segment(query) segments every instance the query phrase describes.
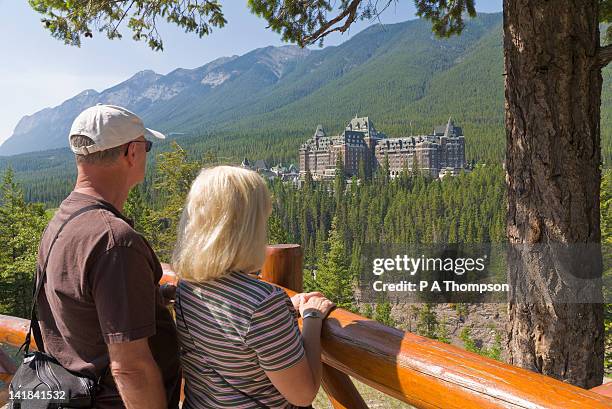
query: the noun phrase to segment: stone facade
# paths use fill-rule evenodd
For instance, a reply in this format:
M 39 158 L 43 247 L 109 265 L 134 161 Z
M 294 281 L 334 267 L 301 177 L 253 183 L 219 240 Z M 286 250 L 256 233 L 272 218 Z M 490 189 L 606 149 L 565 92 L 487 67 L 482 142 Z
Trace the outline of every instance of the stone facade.
M 309 170 L 314 179 L 333 179 L 338 158 L 342 161 L 347 177 L 357 175 L 362 162 L 366 174 L 370 174 L 383 165 L 388 157 L 390 177 L 395 177 L 404 169 L 411 171 L 417 168 L 435 177 L 458 174 L 461 170 L 466 168 L 464 136 L 461 127 L 456 127 L 450 117 L 447 125 L 434 128 L 431 135 L 424 135 L 394 138 L 389 138 L 383 133 L 376 130 L 369 117 L 356 118 L 349 122 L 341 135 L 327 136 L 322 125 L 318 125 L 314 135 L 299 149 L 300 175 L 303 178 Z

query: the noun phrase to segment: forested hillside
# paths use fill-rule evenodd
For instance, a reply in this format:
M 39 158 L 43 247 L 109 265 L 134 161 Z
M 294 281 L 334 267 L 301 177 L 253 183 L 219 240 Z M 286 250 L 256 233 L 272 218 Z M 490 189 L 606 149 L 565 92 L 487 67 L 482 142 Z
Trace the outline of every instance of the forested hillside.
M 335 181 L 328 183 L 316 183 L 308 178 L 301 189 L 277 181 L 269 184 L 274 200 L 274 210 L 269 225 L 271 242 L 301 243 L 305 251 L 305 261 L 308 266 L 329 265 L 326 261 L 331 246 L 337 245 L 347 268 L 338 267 L 343 274 L 354 274 L 358 267 L 361 246 L 365 243 L 469 243 L 500 242 L 504 240 L 504 220 L 505 216 L 503 174 L 499 165 L 480 165 L 470 174 L 436 180 L 432 180 L 419 175 L 404 174 L 392 180 L 381 171 L 371 179 L 346 185 L 340 167 Z M 152 199 L 146 197 L 142 188 L 132 189 L 124 210 L 135 222 L 135 227 L 148 238 L 162 261 L 169 262 L 176 235 L 176 229 L 185 197 L 192 181 L 201 166 L 214 164 L 216 159 L 212 157 L 196 161 L 189 158 L 181 147 L 175 144 L 173 149 L 159 157 L 152 186 Z M 28 288 L 32 276 L 38 240 L 48 218 L 41 206 L 26 203 L 20 186 L 14 182 L 13 173 L 10 169 L 5 174 L 0 190 L 0 235 L 0 268 L 3 283 L 12 283 L 10 288 Z M 9 296 L 4 312 L 23 314 L 23 306 Z M 351 285 L 347 289 L 352 294 Z
M 270 243 L 300 243 L 305 251 L 305 287 L 322 291 L 343 307 L 356 310 L 391 326 L 401 324 L 392 319 L 390 300 L 382 300 L 375 306 L 356 302 L 355 279 L 360 269 L 361 252 L 366 244 L 399 243 L 437 244 L 442 243 L 500 243 L 505 241 L 506 202 L 503 170 L 499 164 L 481 164 L 468 174 L 436 180 L 405 173 L 391 180 L 383 169 L 370 180 L 345 184 L 341 166 L 337 170 L 336 180 L 321 184 L 308 179 L 301 190 L 278 181 L 269 184 L 273 198 L 273 212 L 268 225 Z M 10 169 L 4 175 L 0 190 L 0 293 L 0 313 L 24 316 L 27 312 L 27 299 L 35 266 L 35 256 L 39 238 L 49 217 L 40 205 L 26 203 L 21 187 L 13 180 L 13 174 Z M 162 261 L 169 261 L 176 237 L 177 225 L 186 194 L 193 179 L 201 167 L 217 164 L 218 159 L 211 155 L 195 160 L 189 158 L 186 151 L 176 144 L 171 149 L 158 157 L 149 194 L 142 187 L 133 189 L 124 208 L 126 214 L 135 221 L 135 227 L 149 239 Z M 449 343 L 443 322 L 437 322 L 434 311 L 427 305 L 421 310 L 417 332 Z M 612 171 L 608 170 L 602 182 L 602 239 L 607 245 L 610 241 Z M 495 344 L 492 349 L 472 347 L 474 351 L 500 359 L 500 347 Z M 467 348 L 474 343 L 469 333 L 462 333 L 461 338 Z M 318 280 L 314 281 L 308 272 L 316 268 Z M 608 307 L 607 326 L 612 322 L 612 315 Z M 465 306 L 455 305 L 461 312 Z M 608 356 L 606 367 L 612 366 Z
M 108 96 L 127 95 L 127 102 L 135 101 L 147 123 L 164 131 L 190 134 L 178 137 L 173 136 L 194 160 L 208 153 L 224 163 L 238 163 L 244 158 L 265 159 L 270 163 L 297 162 L 297 149 L 310 136 L 320 122 L 330 134 L 338 133 L 355 114 L 369 116 L 379 130 L 392 137 L 431 131 L 432 126 L 444 124 L 450 115 L 465 132 L 467 160 L 501 165 L 505 144 L 503 117 L 503 62 L 500 14 L 484 14 L 470 21 L 462 36 L 444 40 L 432 36 L 430 25 L 419 20 L 396 24 L 372 26 L 340 46 L 296 54 L 293 48 L 281 52 L 274 48 L 256 50 L 243 56 L 217 60 L 195 70 L 177 70 L 164 77 L 149 72 L 101 93 Z M 22 183 L 27 200 L 42 202 L 55 207 L 72 187 L 75 173 L 72 156 L 66 148 L 0 158 L 0 171 L 10 164 L 14 170 L 16 179 Z M 601 117 L 602 152 L 605 167 L 612 157 L 612 66 L 604 70 Z M 173 97 L 153 102 L 139 98 L 139 90 L 149 95 L 153 86 L 176 93 Z M 150 160 L 145 195 L 151 195 L 151 177 L 157 154 L 168 149 L 169 144 L 157 142 Z M 206 81 L 202 89 L 186 85 Z M 218 77 L 223 73 L 234 73 L 234 77 Z M 61 143 L 66 143 L 66 135 L 61 135 Z

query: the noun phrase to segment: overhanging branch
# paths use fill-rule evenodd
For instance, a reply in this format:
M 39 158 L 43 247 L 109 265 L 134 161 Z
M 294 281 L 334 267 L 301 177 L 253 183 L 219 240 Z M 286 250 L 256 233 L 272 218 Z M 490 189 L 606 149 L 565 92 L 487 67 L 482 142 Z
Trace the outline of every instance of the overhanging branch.
M 358 7 L 362 0 L 353 0 L 344 10 L 344 11 L 337 16 L 320 27 L 317 31 L 310 35 L 304 37 L 301 41 L 302 45 L 311 44 L 333 32 L 340 31 L 338 32 L 344 33 L 357 18 Z M 346 20 L 342 26 L 332 28 L 332 27 L 346 18 Z
M 612 44 L 604 47 L 600 47 L 597 54 L 598 58 L 598 62 L 599 64 L 602 68 L 604 67 L 612 61 Z

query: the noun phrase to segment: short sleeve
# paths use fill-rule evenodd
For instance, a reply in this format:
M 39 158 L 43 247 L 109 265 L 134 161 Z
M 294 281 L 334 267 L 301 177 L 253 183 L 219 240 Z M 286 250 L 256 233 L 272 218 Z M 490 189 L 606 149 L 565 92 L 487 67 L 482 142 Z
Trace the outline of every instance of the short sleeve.
M 252 315 L 249 329 L 245 337 L 245 342 L 257 354 L 261 368 L 266 371 L 276 371 L 288 368 L 298 363 L 305 354 L 300 331 L 295 317 L 290 307 L 291 303 L 284 291 L 278 290 L 269 295 L 257 308 Z
M 157 285 L 154 280 L 154 275 L 147 258 L 134 248 L 117 246 L 101 255 L 89 272 L 89 280 L 102 334 L 106 343 L 111 344 L 127 342 L 149 337 L 155 334 L 156 300 Z

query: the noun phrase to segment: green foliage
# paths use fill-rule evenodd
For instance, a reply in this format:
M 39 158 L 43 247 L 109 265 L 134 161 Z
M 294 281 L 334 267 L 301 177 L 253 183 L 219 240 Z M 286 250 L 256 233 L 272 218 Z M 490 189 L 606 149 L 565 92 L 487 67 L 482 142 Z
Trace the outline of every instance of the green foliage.
M 433 30 L 438 36 L 447 37 L 457 34 L 461 34 L 464 28 L 464 15 L 466 14 L 472 17 L 476 17 L 476 11 L 474 5 L 474 0 L 451 1 L 441 0 L 415 0 L 415 5 L 417 9 L 417 15 L 431 21 Z
M 329 250 L 324 256 L 319 265 L 316 276 L 316 287 L 339 307 L 351 310 L 353 307 L 354 297 L 353 293 L 354 281 L 346 257 L 345 243 L 340 232 L 340 226 L 338 226 L 337 218 L 334 218 L 327 243 Z
M 337 2 L 326 0 L 307 1 L 295 0 L 248 0 L 248 4 L 252 12 L 266 20 L 272 30 L 281 34 L 284 41 L 294 42 L 302 46 L 314 43 L 318 41 L 322 44 L 322 39 L 327 35 L 335 31 L 345 32 L 353 22 L 359 19 L 371 19 L 379 14 L 378 2 L 370 0 L 341 0 Z M 383 7 L 385 8 L 393 1 L 389 0 Z
M 303 246 L 305 253 L 305 264 L 316 267 L 328 251 L 327 236 L 334 218 L 341 222 L 337 233 L 344 241 L 345 259 L 355 277 L 360 270 L 360 252 L 363 244 L 392 243 L 415 243 L 486 242 L 501 243 L 505 241 L 505 194 L 504 173 L 499 166 L 479 166 L 471 173 L 439 180 L 432 180 L 417 176 L 391 179 L 386 187 L 377 180 L 354 183 L 338 198 L 335 188 L 326 183 L 310 184 L 298 189 L 286 184 L 274 184 L 270 187 L 275 198 L 273 213 L 279 219 L 290 237 Z
M 438 327 L 436 337 L 437 340 L 445 343 L 450 344 L 451 340 L 448 331 L 447 324 L 445 319 L 443 319 L 438 323 Z
M 149 223 L 151 219 L 151 210 L 146 203 L 142 186 L 136 186 L 129 192 L 128 197 L 124 206 L 124 214 L 129 218 L 133 220 L 135 230 L 139 231 L 147 236 L 150 236 L 152 227 Z
M 600 14 L 600 22 L 607 25 L 605 33 L 605 43 L 612 44 L 612 0 L 600 0 L 599 12 Z
M 66 44 L 81 46 L 81 36 L 92 37 L 92 28 L 104 34 L 110 39 L 121 38 L 120 26 L 124 21 L 133 34 L 132 38 L 137 41 L 145 40 L 153 50 L 163 50 L 163 41 L 157 29 L 158 19 L 163 19 L 182 28 L 187 32 L 195 32 L 200 38 L 211 33 L 213 27 L 221 28 L 227 23 L 218 0 L 189 1 L 173 0 L 104 0 L 92 1 L 50 0 L 28 0 L 31 7 L 43 16 L 42 21 L 53 37 L 62 40 Z M 298 43 L 301 47 L 318 42 L 322 45 L 324 37 L 333 32 L 346 32 L 356 20 L 372 20 L 391 4 L 400 0 L 388 0 L 381 3 L 371 0 L 341 0 L 337 2 L 326 0 L 307 1 L 295 0 L 248 0 L 247 4 L 250 11 L 266 20 L 270 29 L 281 34 L 284 41 Z M 418 16 L 431 21 L 432 31 L 442 38 L 463 33 L 465 16 L 476 17 L 474 0 L 450 1 L 446 0 L 414 0 Z M 612 22 L 612 0 L 600 0 L 600 22 L 607 23 Z M 612 39 L 612 30 L 608 26 L 607 33 L 608 40 Z
M 348 120 L 357 113 L 370 115 L 378 129 L 393 137 L 429 132 L 433 126 L 446 123 L 450 114 L 462 126 L 466 137 L 466 159 L 471 162 L 501 165 L 505 149 L 503 70 L 503 46 L 500 14 L 480 16 L 470 21 L 461 37 L 439 40 L 432 36 L 427 23 L 419 20 L 382 27 L 371 27 L 340 46 L 314 52 L 287 69 L 279 81 L 262 85 L 251 76 L 227 82 L 211 91 L 200 95 L 186 94 L 183 99 L 169 101 L 154 112 L 147 113 L 147 117 L 158 118 L 163 127 L 193 134 L 177 139 L 181 146 L 197 158 L 212 153 L 227 163 L 238 163 L 246 156 L 252 159 L 266 159 L 269 163 L 288 162 L 296 163 L 299 146 L 310 137 L 317 123 L 322 123 L 330 135 L 340 132 Z M 41 202 L 56 208 L 74 185 L 75 174 L 73 154 L 67 149 L 0 157 L 0 170 L 9 165 L 15 170 L 16 179 L 23 184 L 27 200 Z M 612 65 L 603 70 L 601 122 L 602 158 L 606 168 L 612 161 Z M 144 189 L 145 197 L 153 197 L 152 182 L 155 166 L 151 160 Z M 154 154 L 171 148 L 168 143 L 155 143 Z M 245 95 L 242 87 L 248 87 L 252 94 Z M 254 59 L 242 62 L 257 66 Z
M 104 34 L 110 39 L 121 38 L 120 25 L 126 20 L 128 28 L 133 32 L 132 38 L 138 41 L 143 40 L 147 41 L 148 46 L 154 50 L 163 50 L 163 41 L 157 29 L 157 23 L 159 19 L 163 19 L 182 28 L 187 32 L 195 32 L 200 38 L 211 33 L 213 27 L 223 27 L 227 22 L 224 17 L 219 2 L 215 0 L 192 1 L 170 0 L 134 0 L 116 1 L 112 0 L 100 1 L 41 0 L 29 0 L 30 6 L 37 12 L 43 15 L 42 21 L 53 37 L 58 39 L 69 45 L 80 46 L 82 37 L 93 37 L 92 31 L 96 30 Z
M 472 336 L 470 327 L 464 327 L 460 333 L 460 338 L 464 344 L 464 348 L 468 351 L 497 360 L 501 360 L 501 336 L 499 332 L 495 331 L 495 338 L 494 343 L 491 347 L 487 348 L 483 346 L 478 346 Z
M 456 311 L 459 316 L 459 317 L 464 319 L 467 318 L 468 314 L 468 305 L 465 303 L 455 303 L 451 304 L 451 308 L 452 308 Z
M 318 291 L 317 288 L 317 284 L 315 280 L 314 279 L 312 270 L 304 269 L 303 274 L 303 286 L 304 292 L 309 292 Z
M 151 200 L 154 205 L 145 204 L 142 191 L 140 187 L 132 189 L 125 206 L 126 214 L 134 219 L 136 228 L 148 239 L 160 260 L 164 262 L 169 262 L 171 257 L 182 212 L 184 203 L 192 183 L 201 167 L 203 162 L 211 158 L 206 158 L 201 161 L 190 159 L 184 149 L 178 143 L 172 142 L 172 150 L 160 154 L 157 160 L 157 171 L 155 175 Z
M 418 334 L 432 339 L 437 339 L 437 335 L 439 326 L 437 315 L 430 303 L 426 303 L 420 308 L 418 316 L 417 331 Z
M 374 315 L 374 310 L 372 304 L 368 303 L 366 303 L 362 309 L 361 312 L 362 315 L 370 319 L 373 319 Z
M 468 351 L 477 353 L 481 350 L 477 346 L 474 339 L 472 337 L 470 328 L 466 326 L 461 330 L 460 334 L 460 338 L 462 341 L 464 345 L 464 349 Z
M 497 360 L 501 360 L 502 346 L 501 342 L 502 338 L 501 334 L 497 331 L 495 331 L 495 335 L 494 344 L 486 350 L 486 352 L 485 356 L 487 356 L 490 358 Z
M 334 190 L 337 207 L 341 204 L 342 198 L 344 194 L 346 184 L 345 179 L 346 181 L 346 176 L 342 159 L 342 158 L 339 154 L 336 159 L 335 171 L 334 186 Z
M 160 260 L 169 262 L 176 239 L 178 225 L 185 201 L 191 185 L 202 165 L 200 161 L 190 159 L 184 149 L 178 143 L 172 142 L 172 150 L 160 154 L 157 163 L 157 169 L 153 186 L 153 199 L 156 205 L 148 214 L 147 218 L 143 220 L 143 233 L 148 237 Z
M 271 215 L 271 216 L 268 220 L 268 244 L 281 244 L 290 242 L 289 236 L 283 227 L 279 218 L 275 215 Z
M 29 312 L 33 279 L 36 269 L 36 262 L 40 238 L 49 218 L 41 204 L 30 204 L 25 201 L 22 189 L 14 180 L 13 170 L 9 168 L 4 173 L 0 190 L 0 313 L 25 318 L 29 316 Z
M 375 308 L 374 315 L 374 319 L 385 325 L 391 327 L 395 327 L 396 323 L 391 314 L 392 312 L 392 308 L 388 298 L 385 297 L 377 303 Z
M 437 314 L 432 304 L 426 303 L 419 308 L 413 306 L 414 314 L 417 319 L 416 332 L 420 335 L 446 343 L 450 343 L 450 338 L 445 319 L 438 320 Z

